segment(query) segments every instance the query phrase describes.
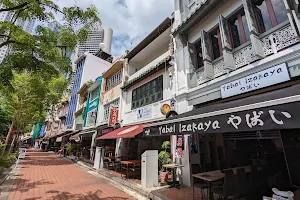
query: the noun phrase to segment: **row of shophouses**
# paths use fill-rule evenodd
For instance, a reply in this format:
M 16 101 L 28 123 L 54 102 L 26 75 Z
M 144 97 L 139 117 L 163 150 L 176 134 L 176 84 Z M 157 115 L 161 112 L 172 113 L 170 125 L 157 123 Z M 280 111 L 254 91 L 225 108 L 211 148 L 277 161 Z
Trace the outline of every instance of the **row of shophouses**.
M 190 186 L 192 180 L 191 175 L 195 165 L 200 166 L 201 170 L 214 169 L 245 164 L 250 160 L 268 160 L 269 165 L 283 165 L 286 173 L 283 173 L 292 185 L 300 186 L 299 163 L 300 110 L 300 35 L 299 2 L 295 0 L 187 0 L 174 0 L 175 10 L 172 15 L 159 24 L 153 31 L 134 48 L 112 62 L 111 56 L 102 52 L 95 55 L 87 53 L 76 60 L 76 70 L 72 86 L 72 95 L 55 108 L 54 117 L 47 120 L 41 130 L 43 137 L 37 140 L 55 148 L 73 140 L 81 143 L 86 149 L 84 156 L 91 160 L 96 146 L 114 146 L 115 154 L 121 154 L 132 159 L 139 159 L 144 150 L 153 149 L 160 150 L 160 146 L 163 141 L 170 141 L 172 159 L 181 158 L 183 183 Z M 120 149 L 120 138 L 124 140 Z M 275 156 L 278 160 L 272 160 Z

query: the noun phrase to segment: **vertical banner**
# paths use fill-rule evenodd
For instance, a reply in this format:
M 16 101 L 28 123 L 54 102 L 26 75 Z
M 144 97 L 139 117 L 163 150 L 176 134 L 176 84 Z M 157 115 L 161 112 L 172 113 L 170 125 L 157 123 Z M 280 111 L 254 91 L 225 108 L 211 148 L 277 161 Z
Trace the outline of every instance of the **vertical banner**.
M 193 154 L 197 154 L 198 152 L 198 136 L 197 134 L 193 134 L 189 137 L 190 139 L 190 153 Z
M 114 105 L 111 105 L 110 108 L 108 123 L 108 126 L 113 127 L 118 121 L 118 106 Z
M 179 158 L 183 158 L 184 142 L 184 135 L 177 135 L 177 139 L 176 148 L 175 156 Z

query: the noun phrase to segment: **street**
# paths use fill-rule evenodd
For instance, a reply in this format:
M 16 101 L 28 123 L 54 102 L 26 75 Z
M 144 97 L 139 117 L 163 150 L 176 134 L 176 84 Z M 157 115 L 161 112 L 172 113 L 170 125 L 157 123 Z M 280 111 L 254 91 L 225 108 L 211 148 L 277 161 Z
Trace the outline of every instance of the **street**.
M 70 200 L 68 199 L 77 200 L 129 200 L 134 198 L 121 191 L 105 180 L 92 175 L 70 162 L 51 153 L 39 152 L 28 152 L 25 159 L 21 164 L 21 170 L 15 181 L 8 198 L 10 200 Z

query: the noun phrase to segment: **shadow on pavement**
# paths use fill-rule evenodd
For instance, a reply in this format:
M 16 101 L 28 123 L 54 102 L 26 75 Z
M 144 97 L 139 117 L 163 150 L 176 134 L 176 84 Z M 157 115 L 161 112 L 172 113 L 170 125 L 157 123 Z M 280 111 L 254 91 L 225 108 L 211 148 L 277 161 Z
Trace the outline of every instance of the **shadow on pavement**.
M 69 161 L 63 159 L 59 157 L 54 156 L 50 157 L 49 156 L 47 157 L 39 156 L 37 157 L 26 157 L 26 159 L 22 161 L 22 168 L 26 168 L 27 165 L 42 166 L 51 166 L 65 165 L 69 165 L 73 164 Z
M 27 192 L 28 190 L 36 188 L 37 186 L 44 185 L 54 184 L 54 182 L 44 181 L 46 180 L 36 181 L 32 181 L 25 179 L 19 178 L 15 181 L 17 181 L 16 188 L 12 188 L 11 192 L 16 191 L 18 191 L 22 193 Z
M 96 200 L 126 200 L 129 198 L 121 197 L 101 197 L 102 190 L 97 190 L 93 192 L 89 192 L 85 195 L 79 194 L 72 194 L 68 192 L 61 192 L 52 197 L 51 196 L 51 200 L 59 200 L 63 199 L 72 200 L 91 199 Z M 53 193 L 53 191 L 49 191 L 46 193 Z M 56 190 L 55 192 L 57 192 Z

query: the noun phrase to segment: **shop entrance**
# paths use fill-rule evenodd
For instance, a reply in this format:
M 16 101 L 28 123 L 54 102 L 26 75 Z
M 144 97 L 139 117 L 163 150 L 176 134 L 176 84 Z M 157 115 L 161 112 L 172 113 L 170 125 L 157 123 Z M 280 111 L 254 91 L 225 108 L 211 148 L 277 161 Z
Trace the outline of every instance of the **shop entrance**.
M 295 187 L 299 182 L 300 178 L 298 170 L 300 166 L 299 157 L 300 151 L 295 151 L 296 145 L 290 145 L 297 143 L 300 148 L 300 138 L 296 137 L 297 133 L 291 131 L 288 133 L 282 133 L 275 131 L 262 131 L 238 133 L 211 134 L 197 135 L 199 152 L 191 152 L 194 141 L 193 134 L 190 138 L 190 158 L 192 174 L 204 172 L 210 172 L 218 171 L 225 174 L 226 170 L 233 170 L 234 178 L 232 179 L 234 187 L 231 191 L 235 192 L 239 192 L 241 185 L 245 186 L 243 189 L 246 195 L 260 197 L 265 196 L 272 196 L 272 188 L 276 188 L 285 191 L 295 191 Z M 243 168 L 245 172 L 245 178 L 238 177 L 242 174 L 237 173 L 239 168 Z M 226 178 L 223 177 L 218 184 L 222 187 Z M 288 163 L 290 159 L 292 163 L 290 166 Z

